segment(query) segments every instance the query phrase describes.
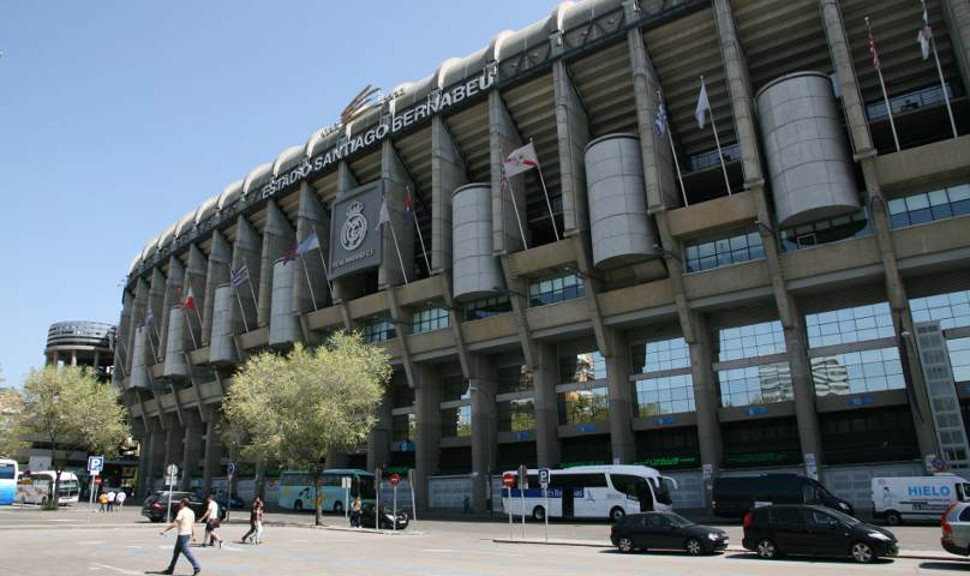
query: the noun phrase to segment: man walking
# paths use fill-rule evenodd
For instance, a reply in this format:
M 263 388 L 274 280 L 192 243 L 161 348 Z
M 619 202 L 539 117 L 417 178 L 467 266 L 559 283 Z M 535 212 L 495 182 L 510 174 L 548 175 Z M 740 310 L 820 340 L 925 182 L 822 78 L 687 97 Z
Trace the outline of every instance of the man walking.
M 169 575 L 173 574 L 179 555 L 183 554 L 193 567 L 193 576 L 201 573 L 201 567 L 190 551 L 189 542 L 195 540 L 194 528 L 195 516 L 189 505 L 189 498 L 183 498 L 180 502 L 180 509 L 175 519 L 161 534 L 163 535 L 173 528 L 177 528 L 177 537 L 171 562 L 167 569 L 157 573 Z
M 126 493 L 123 489 L 119 489 L 115 499 L 116 511 L 121 512 L 125 501 L 127 497 Z
M 109 489 L 109 491 L 107 494 L 107 512 L 112 512 L 116 497 L 116 493 L 113 489 Z

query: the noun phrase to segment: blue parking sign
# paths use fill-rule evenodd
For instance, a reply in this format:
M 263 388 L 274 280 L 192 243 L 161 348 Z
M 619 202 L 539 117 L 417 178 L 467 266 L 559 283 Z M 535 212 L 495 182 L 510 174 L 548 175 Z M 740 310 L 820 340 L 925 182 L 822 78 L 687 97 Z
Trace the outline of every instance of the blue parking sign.
M 550 477 L 550 472 L 548 468 L 540 468 L 538 471 L 538 477 L 540 485 L 544 488 L 548 486 Z
M 104 456 L 89 456 L 88 461 L 87 469 L 90 474 L 95 474 L 103 470 L 104 462 Z

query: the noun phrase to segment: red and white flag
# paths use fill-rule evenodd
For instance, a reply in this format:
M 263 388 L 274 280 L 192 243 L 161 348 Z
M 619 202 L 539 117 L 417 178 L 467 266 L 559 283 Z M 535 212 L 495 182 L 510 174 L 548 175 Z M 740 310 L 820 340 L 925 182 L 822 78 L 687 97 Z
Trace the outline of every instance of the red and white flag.
M 917 40 L 921 50 L 922 58 L 925 62 L 929 58 L 931 47 L 931 41 L 933 37 L 932 29 L 928 21 L 928 14 L 924 4 L 924 8 L 922 16 L 923 20 L 923 24 L 918 32 Z
M 868 43 L 870 55 L 872 59 L 873 65 L 876 70 L 881 70 L 881 61 L 878 52 L 877 42 L 873 35 L 871 25 L 868 18 L 866 18 L 867 29 L 868 33 Z
M 191 285 L 187 292 L 186 298 L 182 304 L 184 308 L 192 309 L 195 307 L 193 291 Z
M 503 159 L 504 172 L 506 177 L 510 177 L 538 167 L 539 163 L 533 143 L 529 143 L 519 148 L 514 150 Z

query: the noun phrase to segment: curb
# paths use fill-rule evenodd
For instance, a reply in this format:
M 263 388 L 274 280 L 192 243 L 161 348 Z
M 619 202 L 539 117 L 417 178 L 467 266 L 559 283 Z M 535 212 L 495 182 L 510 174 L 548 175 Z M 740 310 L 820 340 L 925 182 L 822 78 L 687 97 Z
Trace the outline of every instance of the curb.
M 326 530 L 330 531 L 369 534 L 396 536 L 416 536 L 425 535 L 426 533 L 421 531 L 405 529 L 395 531 L 383 529 L 379 530 L 371 528 L 355 528 L 339 526 L 306 524 L 294 522 L 277 521 L 275 522 L 266 522 L 265 526 L 274 527 L 301 528 L 315 530 Z

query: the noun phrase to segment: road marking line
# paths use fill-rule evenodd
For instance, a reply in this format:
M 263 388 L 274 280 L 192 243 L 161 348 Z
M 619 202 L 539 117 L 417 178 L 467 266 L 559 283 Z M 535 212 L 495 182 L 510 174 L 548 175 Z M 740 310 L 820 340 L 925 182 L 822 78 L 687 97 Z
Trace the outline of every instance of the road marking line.
M 426 549 L 421 552 L 434 553 L 445 553 L 449 554 L 453 553 L 468 554 L 492 555 L 499 556 L 520 557 L 524 556 L 523 554 L 502 552 L 487 551 L 469 550 L 439 549 Z
M 127 570 L 104 564 L 92 563 L 91 566 L 94 567 L 101 568 L 113 571 L 122 574 L 134 575 L 139 576 L 145 573 L 143 572 Z

